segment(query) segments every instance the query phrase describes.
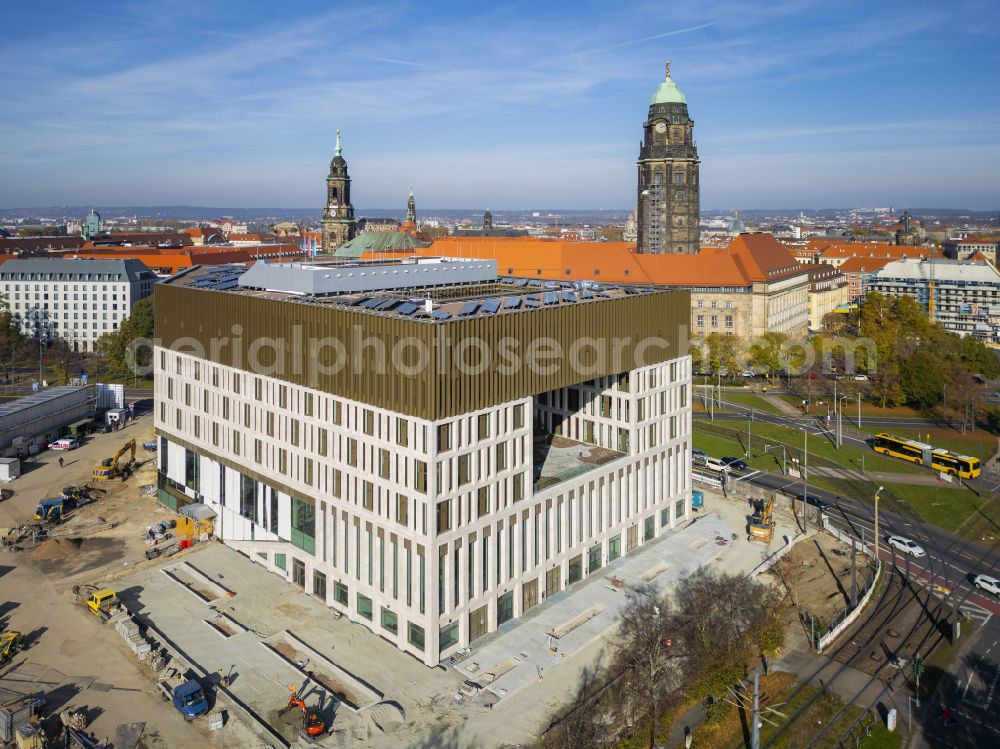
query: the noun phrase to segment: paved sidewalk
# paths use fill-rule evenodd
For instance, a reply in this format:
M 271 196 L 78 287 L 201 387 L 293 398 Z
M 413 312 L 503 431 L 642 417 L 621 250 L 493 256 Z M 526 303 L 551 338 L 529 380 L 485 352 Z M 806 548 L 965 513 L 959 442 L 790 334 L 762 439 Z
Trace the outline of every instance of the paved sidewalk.
M 732 532 L 728 524 L 716 514 L 707 514 L 676 532 L 669 533 L 647 548 L 617 560 L 601 575 L 589 579 L 570 595 L 559 593 L 549 599 L 549 604 L 535 616 L 527 615 L 516 625 L 478 648 L 471 658 L 455 667 L 464 677 L 482 683 L 500 699 L 526 685 L 543 679 L 546 671 L 582 650 L 617 626 L 619 613 L 628 603 L 628 589 L 645 581 L 661 591 L 718 557 L 732 542 Z
M 781 396 L 770 394 L 762 394 L 761 398 L 787 416 L 799 418 L 803 416 L 802 410 L 792 405 Z

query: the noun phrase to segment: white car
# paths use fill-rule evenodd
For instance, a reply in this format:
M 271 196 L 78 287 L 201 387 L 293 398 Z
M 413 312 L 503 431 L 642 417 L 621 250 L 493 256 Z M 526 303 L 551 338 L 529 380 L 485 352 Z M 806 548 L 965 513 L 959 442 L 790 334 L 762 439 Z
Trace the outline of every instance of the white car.
M 902 536 L 888 536 L 887 541 L 888 545 L 903 553 L 916 557 L 922 557 L 926 555 L 924 549 L 915 542 Z
M 730 472 L 730 466 L 722 460 L 710 456 L 705 459 L 704 467 L 712 471 L 727 474 Z
M 71 450 L 78 447 L 79 443 L 76 437 L 67 436 L 59 439 L 54 442 L 49 444 L 48 448 L 52 450 Z
M 870 380 L 869 379 L 867 375 L 862 374 L 858 374 L 853 377 L 853 380 L 862 382 L 866 382 Z
M 976 574 L 972 576 L 972 581 L 975 586 L 981 590 L 996 596 L 1000 596 L 1000 580 L 990 576 L 982 574 Z

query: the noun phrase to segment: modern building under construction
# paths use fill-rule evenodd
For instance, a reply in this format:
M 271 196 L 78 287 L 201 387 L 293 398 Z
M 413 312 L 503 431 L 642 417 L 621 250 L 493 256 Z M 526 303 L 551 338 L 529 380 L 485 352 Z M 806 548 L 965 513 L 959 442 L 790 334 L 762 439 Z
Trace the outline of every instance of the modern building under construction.
M 155 299 L 155 424 L 159 437 L 160 500 L 173 506 L 202 501 L 218 513 L 215 532 L 222 540 L 430 666 L 539 605 L 687 520 L 691 511 L 691 372 L 685 333 L 690 314 L 689 292 L 604 284 L 497 276 L 496 260 L 418 258 L 370 263 L 311 263 L 196 269 L 160 283 Z
M 951 332 L 963 336 L 973 336 L 991 345 L 1000 345 L 1000 272 L 990 263 L 953 260 L 928 260 L 906 259 L 888 263 L 870 279 L 867 291 L 892 296 L 909 296 L 915 299 L 927 310 L 929 318 Z

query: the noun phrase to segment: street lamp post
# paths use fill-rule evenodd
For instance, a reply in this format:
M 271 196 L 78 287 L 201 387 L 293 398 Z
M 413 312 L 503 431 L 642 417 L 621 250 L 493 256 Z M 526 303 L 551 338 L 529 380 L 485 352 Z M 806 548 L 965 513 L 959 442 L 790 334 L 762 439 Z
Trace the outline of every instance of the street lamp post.
M 878 510 L 880 493 L 885 489 L 880 485 L 874 497 L 874 527 L 875 559 L 877 565 L 879 558 L 879 544 L 880 540 L 879 533 L 879 515 Z
M 751 426 L 753 419 L 753 409 L 752 406 L 748 414 L 748 439 L 745 455 L 749 461 L 750 458 L 751 436 Z
M 845 395 L 841 395 L 837 403 L 837 446 L 838 448 L 842 447 L 843 441 L 843 433 L 842 424 L 843 406 L 842 401 L 849 397 Z
M 782 451 L 782 468 L 783 474 L 787 475 L 787 453 L 786 449 L 784 445 L 765 445 L 764 448 L 765 453 L 769 453 L 770 449 L 775 449 L 780 448 Z
M 807 476 L 808 454 L 808 428 L 803 430 L 804 440 L 804 449 L 802 469 L 802 476 L 803 494 L 802 498 L 803 504 L 803 532 L 808 533 L 808 499 Z

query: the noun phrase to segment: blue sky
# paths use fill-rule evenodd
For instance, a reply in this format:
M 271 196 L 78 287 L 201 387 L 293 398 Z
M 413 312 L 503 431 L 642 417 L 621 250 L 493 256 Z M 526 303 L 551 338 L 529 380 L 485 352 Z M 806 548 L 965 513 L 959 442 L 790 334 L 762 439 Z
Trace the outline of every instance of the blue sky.
M 560 2 L 264 2 L 254 1 L 6 2 L 0 56 L 0 207 L 69 204 L 184 204 L 253 207 L 320 207 L 336 127 L 342 128 L 357 207 L 402 207 L 411 184 L 420 208 L 623 208 L 634 204 L 635 160 L 649 99 L 670 57 L 674 78 L 687 96 L 702 160 L 702 203 L 705 208 L 884 206 L 1000 207 L 1000 50 L 995 35 L 1000 12 L 992 0 L 941 2 L 666 0 L 644 3 L 567 0 Z

